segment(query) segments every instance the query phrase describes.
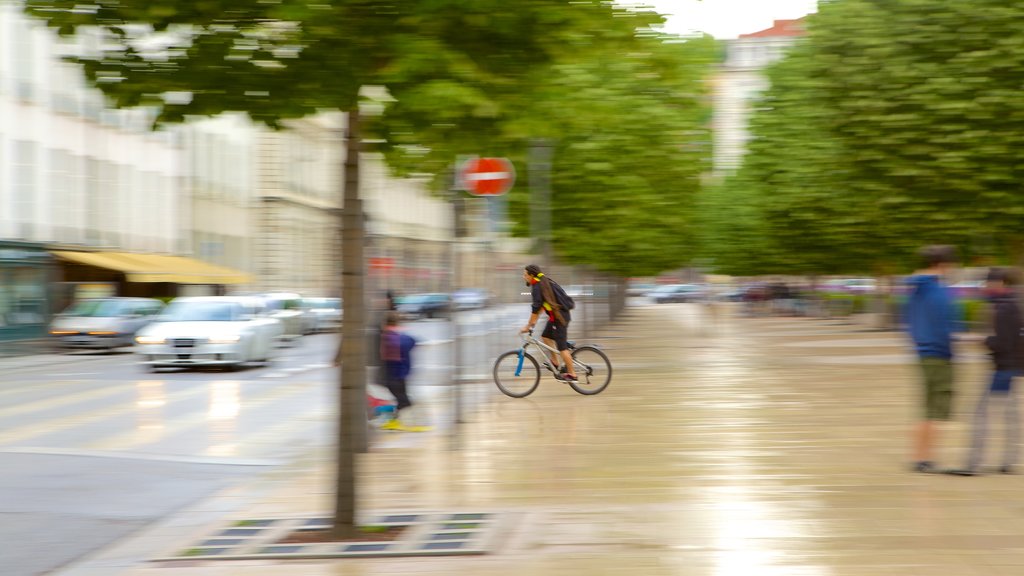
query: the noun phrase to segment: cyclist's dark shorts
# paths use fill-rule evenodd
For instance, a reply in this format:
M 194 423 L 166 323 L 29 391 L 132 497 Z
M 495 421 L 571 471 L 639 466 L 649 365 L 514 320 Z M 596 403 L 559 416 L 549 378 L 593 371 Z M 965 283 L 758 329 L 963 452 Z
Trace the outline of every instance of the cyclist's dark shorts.
M 567 331 L 568 323 L 564 324 L 549 320 L 546 325 L 542 335 L 543 338 L 549 338 L 555 342 L 557 350 L 562 351 L 568 349 L 568 336 Z

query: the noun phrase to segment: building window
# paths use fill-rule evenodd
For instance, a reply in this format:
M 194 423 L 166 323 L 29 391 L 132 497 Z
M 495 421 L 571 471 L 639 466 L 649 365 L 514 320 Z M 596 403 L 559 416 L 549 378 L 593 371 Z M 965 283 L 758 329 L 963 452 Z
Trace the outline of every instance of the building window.
M 34 231 L 36 194 L 38 194 L 36 164 L 36 144 L 28 141 L 14 141 L 14 182 L 12 204 L 12 212 L 16 237 L 24 239 L 31 239 Z
M 12 51 L 15 56 L 13 60 L 13 90 L 16 97 L 29 101 L 33 97 L 34 85 L 34 53 L 32 41 L 33 28 L 22 21 L 16 21 L 12 27 Z
M 4 269 L 0 267 L 0 327 L 12 327 L 39 324 L 44 323 L 46 312 L 45 288 L 46 284 L 45 271 L 39 268 L 22 266 Z
M 89 157 L 85 159 L 84 201 L 85 205 L 85 243 L 92 245 L 98 245 L 102 240 L 101 232 L 102 228 L 102 204 L 100 163 L 97 159 Z
M 68 152 L 61 150 L 50 150 L 50 188 L 52 200 L 51 205 L 52 212 L 51 217 L 54 228 L 53 236 L 57 241 L 64 242 L 74 241 L 71 232 L 73 225 L 73 217 L 74 209 L 72 200 L 69 168 L 70 156 Z

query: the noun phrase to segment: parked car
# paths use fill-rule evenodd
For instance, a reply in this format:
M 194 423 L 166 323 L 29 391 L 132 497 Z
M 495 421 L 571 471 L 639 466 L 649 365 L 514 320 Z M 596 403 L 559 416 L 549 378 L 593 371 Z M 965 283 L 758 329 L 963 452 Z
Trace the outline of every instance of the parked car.
M 108 298 L 86 299 L 74 303 L 52 320 L 49 332 L 60 347 L 68 349 L 111 349 L 132 345 L 134 337 L 138 330 L 150 323 L 163 307 L 163 303 L 159 300 L 146 298 L 112 297 Z
M 660 286 L 648 293 L 647 296 L 657 303 L 690 302 L 698 300 L 702 298 L 704 294 L 704 289 L 700 286 L 692 284 L 671 284 Z
M 302 301 L 302 306 L 310 320 L 310 332 L 317 333 L 331 331 L 336 331 L 340 329 L 343 315 L 341 298 L 304 298 Z
M 965 280 L 949 286 L 955 298 L 960 299 L 983 299 L 985 294 L 985 286 L 986 284 L 984 280 Z
M 275 342 L 284 333 L 281 321 L 269 314 L 261 299 L 249 297 L 209 297 L 181 297 L 172 301 L 154 321 L 139 331 L 135 338 L 135 351 L 142 365 L 151 370 L 166 367 L 220 366 L 230 370 L 250 362 L 270 362 Z
M 484 308 L 488 306 L 490 301 L 490 295 L 486 290 L 477 288 L 463 288 L 452 293 L 452 298 L 456 309 L 463 310 Z
M 583 296 L 593 296 L 594 294 L 593 286 L 589 285 L 571 285 L 564 287 L 565 292 L 571 297 L 575 298 Z
M 636 283 L 630 282 L 627 287 L 626 294 L 632 297 L 643 296 L 657 288 L 657 284 L 647 283 Z
M 858 294 L 869 294 L 875 292 L 877 288 L 877 280 L 870 278 L 846 278 L 842 279 L 831 279 L 824 282 L 821 286 L 821 291 L 829 293 Z
M 440 293 L 424 293 L 422 294 L 415 294 L 398 297 L 396 300 L 396 308 L 399 313 L 408 318 L 416 319 L 423 318 L 433 318 L 443 316 L 449 309 L 450 298 L 448 294 Z
M 297 293 L 275 292 L 260 295 L 270 316 L 277 319 L 281 322 L 283 330 L 280 340 L 291 342 L 312 331 L 312 316 L 302 304 L 302 297 Z

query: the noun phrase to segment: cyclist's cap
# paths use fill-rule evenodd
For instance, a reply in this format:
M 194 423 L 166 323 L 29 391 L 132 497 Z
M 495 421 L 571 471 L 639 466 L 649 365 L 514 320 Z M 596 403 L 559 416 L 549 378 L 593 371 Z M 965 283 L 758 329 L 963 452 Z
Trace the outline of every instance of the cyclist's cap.
M 540 267 L 534 264 L 530 264 L 525 267 L 525 271 L 532 276 L 536 276 L 542 272 Z

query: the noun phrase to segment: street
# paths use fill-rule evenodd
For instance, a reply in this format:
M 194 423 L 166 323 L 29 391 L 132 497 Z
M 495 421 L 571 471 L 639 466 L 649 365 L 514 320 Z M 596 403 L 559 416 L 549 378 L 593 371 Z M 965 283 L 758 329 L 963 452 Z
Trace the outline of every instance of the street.
M 337 333 L 304 336 L 293 344 L 277 348 L 277 356 L 269 366 L 248 366 L 235 373 L 216 370 L 167 370 L 148 374 L 128 351 L 109 353 L 73 352 L 73 357 L 37 356 L 43 363 L 6 371 L 0 390 L 0 550 L 5 576 L 25 576 L 47 573 L 214 492 L 281 465 L 314 447 L 332 443 L 336 409 L 337 370 L 331 364 L 339 342 Z M 530 313 L 525 303 L 486 310 L 461 312 L 457 314 L 464 344 L 460 362 L 464 379 L 486 379 L 497 351 L 517 346 L 515 331 Z M 452 380 L 451 323 L 445 319 L 410 322 L 405 328 L 418 340 L 409 390 L 415 401 L 443 393 Z M 433 414 L 434 423 L 440 430 L 451 426 L 452 414 Z M 371 385 L 371 392 L 386 395 L 382 388 Z

